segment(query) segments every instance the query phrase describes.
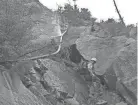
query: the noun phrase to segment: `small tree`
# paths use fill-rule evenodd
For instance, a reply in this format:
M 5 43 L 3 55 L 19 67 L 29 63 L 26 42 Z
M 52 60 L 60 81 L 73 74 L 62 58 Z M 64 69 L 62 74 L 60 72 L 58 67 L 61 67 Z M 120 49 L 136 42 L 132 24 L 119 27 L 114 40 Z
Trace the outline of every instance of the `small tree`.
M 81 8 L 80 14 L 80 18 L 86 20 L 90 20 L 91 19 L 91 15 L 90 11 L 86 8 Z
M 74 9 L 77 9 L 77 6 L 76 1 L 78 0 L 73 0 L 74 2 Z

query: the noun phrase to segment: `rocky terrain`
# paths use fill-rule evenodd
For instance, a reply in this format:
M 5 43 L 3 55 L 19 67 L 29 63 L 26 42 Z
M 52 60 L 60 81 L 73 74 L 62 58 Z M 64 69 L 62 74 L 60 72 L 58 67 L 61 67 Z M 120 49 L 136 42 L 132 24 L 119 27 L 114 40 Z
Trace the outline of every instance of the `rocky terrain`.
M 0 72 L 0 105 L 136 105 L 137 97 L 137 58 L 137 48 L 136 32 L 135 28 L 131 29 L 131 30 L 126 27 L 121 25 L 121 23 L 103 23 L 94 25 L 95 31 L 91 32 L 90 30 L 91 26 L 70 26 L 61 33 L 61 29 L 60 27 L 57 13 L 52 11 L 45 7 L 37 0 L 2 0 L 0 3 Z M 104 77 L 106 86 L 100 83 L 100 79 L 91 75 L 87 68 L 86 63 L 93 57 L 97 58 L 97 62 L 95 67 L 96 73 L 100 77 Z

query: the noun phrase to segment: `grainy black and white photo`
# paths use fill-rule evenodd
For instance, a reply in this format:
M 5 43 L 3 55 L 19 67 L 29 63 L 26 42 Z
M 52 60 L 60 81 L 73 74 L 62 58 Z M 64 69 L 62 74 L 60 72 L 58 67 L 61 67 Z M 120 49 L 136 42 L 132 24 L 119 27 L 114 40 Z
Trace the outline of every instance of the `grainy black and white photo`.
M 0 0 L 0 105 L 137 105 L 137 40 L 138 18 L 137 9 L 138 11 L 138 0 Z

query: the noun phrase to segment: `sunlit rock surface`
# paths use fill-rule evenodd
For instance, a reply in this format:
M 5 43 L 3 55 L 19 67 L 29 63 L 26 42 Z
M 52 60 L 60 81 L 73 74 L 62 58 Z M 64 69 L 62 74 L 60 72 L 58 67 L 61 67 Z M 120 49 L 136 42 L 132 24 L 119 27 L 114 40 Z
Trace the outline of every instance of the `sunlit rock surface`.
M 76 41 L 77 47 L 77 48 L 85 59 L 89 60 L 93 57 L 96 57 L 97 59 L 97 63 L 95 67 L 96 74 L 99 75 L 104 75 L 105 73 L 105 78 L 109 86 L 109 88 L 113 88 L 113 90 L 117 88 L 119 88 L 119 89 L 121 92 L 123 88 L 125 90 L 125 91 L 121 93 L 131 104 L 135 101 L 136 101 L 136 82 L 137 80 L 136 75 L 137 71 L 136 67 L 137 63 L 136 58 L 137 58 L 136 53 L 137 53 L 136 44 L 136 40 L 135 40 L 131 38 L 127 38 L 124 36 L 118 36 L 110 38 L 101 38 L 97 37 L 94 35 L 83 35 Z M 119 78 L 123 83 L 125 86 L 125 87 L 122 86 L 117 84 L 116 83 Z M 128 90 L 126 90 L 124 88 L 127 87 Z
M 69 26 L 67 33 L 64 35 L 63 40 L 63 45 L 62 43 L 63 47 L 67 47 L 71 45 L 75 44 L 76 40 L 79 38 L 82 33 L 87 34 L 89 34 L 90 27 L 86 26 L 76 27 L 71 26 L 70 28 Z

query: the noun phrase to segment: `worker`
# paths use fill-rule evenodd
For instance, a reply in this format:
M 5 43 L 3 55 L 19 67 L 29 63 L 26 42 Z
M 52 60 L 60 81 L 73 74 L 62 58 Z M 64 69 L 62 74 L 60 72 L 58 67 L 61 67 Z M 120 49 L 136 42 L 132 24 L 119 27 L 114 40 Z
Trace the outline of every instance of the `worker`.
M 94 66 L 95 64 L 97 59 L 96 58 L 92 58 L 88 64 L 87 66 L 89 71 L 93 77 L 95 75 L 94 70 Z
M 95 67 L 94 67 L 96 63 L 97 59 L 96 58 L 92 58 L 89 62 L 87 66 L 89 71 L 91 74 L 93 81 L 96 81 L 98 77 L 98 79 L 99 79 L 101 84 L 107 88 L 108 88 L 108 86 L 105 80 L 104 75 L 97 75 L 95 72 Z

